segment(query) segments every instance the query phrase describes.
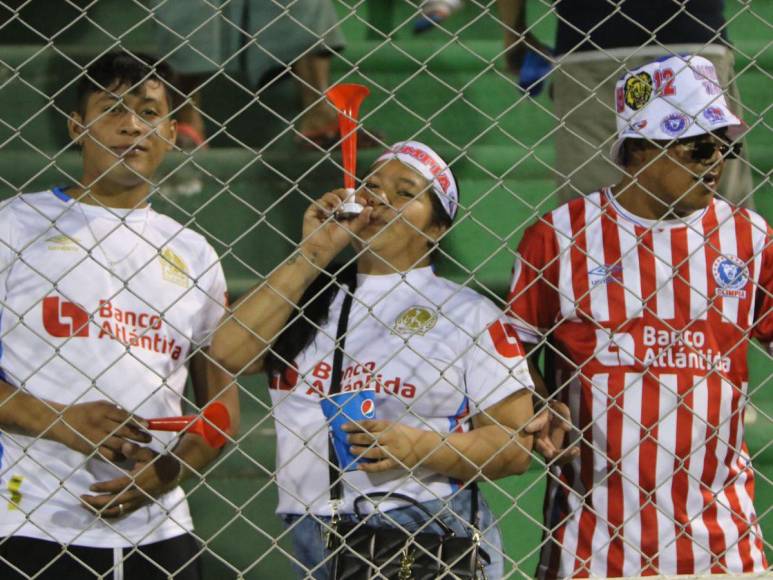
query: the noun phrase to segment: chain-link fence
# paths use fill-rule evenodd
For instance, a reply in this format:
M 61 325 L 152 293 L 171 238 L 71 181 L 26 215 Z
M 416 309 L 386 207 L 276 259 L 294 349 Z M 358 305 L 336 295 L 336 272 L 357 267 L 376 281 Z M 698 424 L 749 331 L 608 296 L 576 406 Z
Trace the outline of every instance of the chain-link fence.
M 256 578 L 329 577 L 331 566 L 369 567 L 373 578 L 617 576 L 766 573 L 773 531 L 770 378 L 773 323 L 769 118 L 773 1 L 755 1 L 341 0 L 0 0 L 0 156 L 2 289 L 0 575 L 4 578 Z M 337 114 L 324 91 L 346 82 L 368 86 L 357 132 L 360 218 L 343 219 L 334 212 L 344 173 Z M 329 424 L 364 420 L 364 430 L 329 436 Z M 135 420 L 186 414 L 190 420 L 138 425 Z M 215 398 L 225 405 L 231 424 L 209 410 Z

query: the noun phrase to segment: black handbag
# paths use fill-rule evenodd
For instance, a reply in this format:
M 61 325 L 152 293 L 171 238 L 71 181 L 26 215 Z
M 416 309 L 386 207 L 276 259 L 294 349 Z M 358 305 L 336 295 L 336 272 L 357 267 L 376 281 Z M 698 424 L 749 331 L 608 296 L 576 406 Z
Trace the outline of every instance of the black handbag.
M 329 451 L 330 499 L 334 509 L 328 532 L 327 548 L 332 550 L 331 577 L 336 580 L 435 580 L 440 578 L 485 579 L 484 567 L 490 562 L 489 556 L 480 546 L 480 534 L 478 530 L 478 487 L 474 482 L 471 486 L 471 535 L 460 537 L 438 517 L 414 499 L 397 493 L 375 493 L 357 498 L 354 503 L 356 521 L 341 521 L 336 510 L 342 496 L 342 473 L 339 466 L 332 439 L 329 433 Z M 358 507 L 362 501 L 377 497 L 394 498 L 408 503 L 426 514 L 428 523 L 433 522 L 441 527 L 442 533 L 418 531 L 413 533 L 400 527 L 384 527 L 370 526 Z M 352 294 L 347 287 L 337 328 L 336 347 L 332 369 L 330 394 L 340 392 L 341 373 L 347 326 L 352 300 Z
M 476 528 L 471 536 L 459 536 L 441 520 L 412 498 L 400 494 L 383 492 L 358 497 L 355 501 L 356 521 L 337 521 L 334 532 L 335 536 L 332 577 L 338 580 L 365 580 L 376 579 L 403 580 L 468 579 L 472 580 L 485 578 L 484 568 L 490 561 L 488 554 L 480 547 L 480 535 Z M 412 533 L 396 524 L 392 527 L 378 527 L 369 525 L 358 509 L 359 501 L 382 497 L 404 501 L 425 513 L 427 517 L 426 524 L 433 522 L 442 528 L 442 533 L 424 532 L 420 530 Z M 477 488 L 472 490 L 473 496 L 472 506 L 473 514 L 477 514 Z

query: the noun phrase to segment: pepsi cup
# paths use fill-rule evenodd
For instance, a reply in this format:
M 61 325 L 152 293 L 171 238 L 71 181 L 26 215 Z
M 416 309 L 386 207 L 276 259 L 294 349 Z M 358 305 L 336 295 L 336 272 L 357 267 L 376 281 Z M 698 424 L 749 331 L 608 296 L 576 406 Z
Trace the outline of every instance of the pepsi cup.
M 355 455 L 350 452 L 350 445 L 347 440 L 348 433 L 342 430 L 342 426 L 346 423 L 355 422 L 375 418 L 375 390 L 369 389 L 355 391 L 343 392 L 327 396 L 321 400 L 322 409 L 328 423 L 338 461 L 339 467 L 344 471 L 355 471 L 360 463 L 373 461 L 365 458 L 357 459 Z

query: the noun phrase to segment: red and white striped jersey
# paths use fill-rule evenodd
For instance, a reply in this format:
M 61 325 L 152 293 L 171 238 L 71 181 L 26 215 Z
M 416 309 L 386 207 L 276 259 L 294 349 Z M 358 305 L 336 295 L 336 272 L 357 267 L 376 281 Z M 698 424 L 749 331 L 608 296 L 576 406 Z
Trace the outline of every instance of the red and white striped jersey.
M 510 314 L 523 342 L 535 343 L 548 335 L 554 356 L 556 396 L 570 407 L 581 452 L 578 460 L 550 474 L 545 504 L 546 536 L 539 569 L 539 577 L 623 576 L 763 571 L 766 566 L 761 535 L 753 505 L 754 477 L 745 443 L 743 418 L 748 386 L 747 347 L 750 334 L 769 346 L 773 335 L 773 246 L 770 228 L 758 214 L 715 199 L 709 207 L 677 221 L 650 221 L 631 215 L 605 190 L 560 206 L 527 230 L 520 245 L 510 293 Z

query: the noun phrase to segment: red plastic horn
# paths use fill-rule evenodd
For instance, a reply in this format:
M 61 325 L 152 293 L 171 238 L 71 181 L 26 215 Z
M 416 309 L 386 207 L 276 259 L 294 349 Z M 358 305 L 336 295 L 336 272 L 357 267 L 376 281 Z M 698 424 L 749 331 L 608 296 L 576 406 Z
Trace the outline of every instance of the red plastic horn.
M 342 154 L 344 170 L 344 184 L 347 189 L 355 189 L 357 145 L 357 128 L 360 107 L 363 101 L 371 92 L 366 86 L 358 84 L 338 84 L 327 91 L 326 96 L 338 111 L 339 128 L 342 139 Z
M 204 438 L 208 445 L 214 448 L 221 448 L 226 442 L 226 437 L 221 433 L 229 430 L 231 423 L 229 411 L 223 403 L 216 401 L 209 404 L 204 408 L 201 416 L 197 415 L 157 418 L 148 420 L 148 426 L 150 430 L 179 432 L 184 431 L 194 433 Z

